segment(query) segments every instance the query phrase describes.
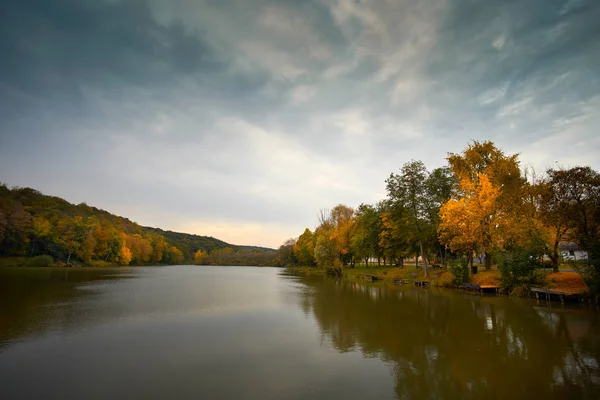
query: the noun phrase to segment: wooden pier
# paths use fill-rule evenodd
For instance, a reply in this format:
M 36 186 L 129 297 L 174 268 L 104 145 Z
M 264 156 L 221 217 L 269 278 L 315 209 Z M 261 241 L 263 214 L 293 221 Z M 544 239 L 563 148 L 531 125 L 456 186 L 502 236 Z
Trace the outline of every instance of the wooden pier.
M 414 283 L 415 286 L 418 287 L 429 287 L 430 283 L 430 281 L 420 280 L 415 280 Z
M 461 285 L 461 288 L 468 291 L 475 291 L 481 293 L 498 293 L 499 289 L 499 287 L 494 285 L 490 285 L 468 284 L 466 283 Z
M 562 291 L 554 290 L 546 288 L 539 288 L 533 287 L 535 288 L 531 288 L 531 291 L 535 296 L 537 300 L 558 300 L 562 302 L 569 300 L 579 300 L 579 295 L 566 292 Z

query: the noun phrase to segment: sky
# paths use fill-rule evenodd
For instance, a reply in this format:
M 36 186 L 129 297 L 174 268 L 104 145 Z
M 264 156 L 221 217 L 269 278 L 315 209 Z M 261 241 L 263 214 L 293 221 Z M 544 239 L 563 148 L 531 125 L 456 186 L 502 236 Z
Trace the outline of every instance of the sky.
M 318 211 L 342 204 L 374 203 L 386 197 L 385 179 L 409 160 L 422 160 L 430 170 L 445 164 L 448 152 L 461 152 L 471 140 L 490 140 L 508 154 L 520 153 L 521 163 L 542 171 L 549 167 L 587 165 L 600 170 L 600 2 L 596 0 L 294 0 L 4 0 L 0 8 L 0 180 L 10 186 L 28 186 L 77 204 L 82 202 L 134 220 L 141 225 L 216 237 L 231 243 L 274 247 L 316 225 Z

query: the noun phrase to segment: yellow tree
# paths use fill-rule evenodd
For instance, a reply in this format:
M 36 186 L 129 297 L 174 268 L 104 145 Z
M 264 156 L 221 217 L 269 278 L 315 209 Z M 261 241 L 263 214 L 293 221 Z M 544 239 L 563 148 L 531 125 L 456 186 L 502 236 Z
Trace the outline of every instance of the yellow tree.
M 299 265 L 308 266 L 313 266 L 315 262 L 314 253 L 316 242 L 316 237 L 310 229 L 306 228 L 302 235 L 301 234 L 297 241 L 293 246 L 293 252 Z
M 349 261 L 352 262 L 351 243 L 354 227 L 354 210 L 347 206 L 340 204 L 332 209 L 330 217 L 333 227 L 330 238 L 335 244 L 335 245 L 339 260 L 344 264 Z
M 472 213 L 481 218 L 475 230 L 478 234 L 475 248 L 485 254 L 485 263 L 486 269 L 491 269 L 491 260 L 490 251 L 497 247 L 498 239 L 504 239 L 516 233 L 515 227 L 522 209 L 522 190 L 525 180 L 522 178 L 518 160 L 518 154 L 506 155 L 490 141 L 480 142 L 474 141 L 460 154 L 449 153 L 448 162 L 459 183 L 457 193 L 453 201 L 464 201 L 472 209 Z M 495 198 L 493 202 L 484 201 L 484 197 L 494 194 Z M 483 207 L 477 211 L 479 204 Z M 497 236 L 502 232 L 503 237 Z M 440 225 L 440 232 L 444 231 Z M 469 220 L 468 224 L 475 223 Z
M 119 265 L 129 265 L 132 259 L 132 255 L 131 251 L 124 242 L 120 249 L 119 253 L 118 260 Z
M 45 218 L 41 216 L 35 216 L 32 220 L 31 232 L 32 240 L 31 256 L 33 256 L 35 252 L 35 248 L 38 240 L 44 239 L 49 236 L 52 230 L 52 226 L 50 222 Z
M 439 232 L 441 241 L 455 251 L 466 252 L 472 262 L 473 252 L 478 251 L 486 253 L 486 267 L 488 267 L 490 249 L 501 247 L 505 231 L 506 221 L 498 208 L 498 199 L 501 193 L 500 189 L 492 184 L 485 174 L 479 174 L 477 180 L 471 180 L 465 177 L 460 181 L 461 197 L 451 199 L 440 208 L 440 223 Z
M 196 252 L 194 255 L 194 260 L 196 264 L 202 264 L 202 263 L 207 255 L 205 252 L 200 249 L 196 251 Z

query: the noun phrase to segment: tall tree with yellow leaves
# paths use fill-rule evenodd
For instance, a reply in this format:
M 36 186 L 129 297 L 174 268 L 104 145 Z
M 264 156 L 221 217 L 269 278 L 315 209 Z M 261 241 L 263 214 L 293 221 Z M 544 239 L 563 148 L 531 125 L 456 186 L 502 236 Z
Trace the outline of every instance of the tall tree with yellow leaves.
M 506 155 L 490 141 L 481 142 L 473 141 L 461 154 L 449 153 L 448 163 L 458 181 L 457 194 L 443 206 L 442 219 L 439 230 L 442 237 L 449 240 L 448 244 L 456 246 L 456 241 L 462 241 L 464 246 L 469 242 L 474 249 L 485 254 L 485 269 L 491 269 L 491 251 L 500 247 L 504 239 L 515 236 L 518 231 L 518 217 L 521 211 L 521 197 L 524 180 L 519 167 L 518 154 Z M 463 239 L 457 238 L 450 240 L 449 237 L 460 236 L 455 230 L 459 220 L 468 230 Z M 466 215 L 459 215 L 461 207 L 468 211 Z

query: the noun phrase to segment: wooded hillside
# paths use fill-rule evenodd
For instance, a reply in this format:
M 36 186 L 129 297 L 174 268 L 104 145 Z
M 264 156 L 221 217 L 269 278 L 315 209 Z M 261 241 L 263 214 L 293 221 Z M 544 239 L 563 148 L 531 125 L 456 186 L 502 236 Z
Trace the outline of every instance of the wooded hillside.
M 105 263 L 124 265 L 171 264 L 188 263 L 204 261 L 211 264 L 248 265 L 269 265 L 273 262 L 274 250 L 249 246 L 236 246 L 211 237 L 162 230 L 157 228 L 144 227 L 128 219 L 83 203 L 75 205 L 57 197 L 45 195 L 34 189 L 28 188 L 9 188 L 0 182 L 0 256 L 31 256 L 48 255 L 67 264 L 74 262 L 90 265 Z M 204 255 L 202 259 L 193 257 L 198 253 Z M 227 255 L 224 260 L 219 254 Z

